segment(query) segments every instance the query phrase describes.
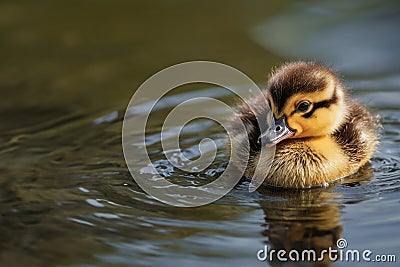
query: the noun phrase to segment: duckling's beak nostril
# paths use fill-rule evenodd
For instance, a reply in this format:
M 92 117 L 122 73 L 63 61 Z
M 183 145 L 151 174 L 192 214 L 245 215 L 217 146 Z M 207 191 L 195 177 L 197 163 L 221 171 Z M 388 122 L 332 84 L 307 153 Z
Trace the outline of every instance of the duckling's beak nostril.
M 284 115 L 282 118 L 278 119 L 278 120 L 274 118 L 274 122 L 275 126 L 273 126 L 262 133 L 257 142 L 261 145 L 271 146 L 275 145 L 281 141 L 288 138 L 292 137 L 295 133 L 295 131 L 290 128 L 286 123 L 286 119 Z

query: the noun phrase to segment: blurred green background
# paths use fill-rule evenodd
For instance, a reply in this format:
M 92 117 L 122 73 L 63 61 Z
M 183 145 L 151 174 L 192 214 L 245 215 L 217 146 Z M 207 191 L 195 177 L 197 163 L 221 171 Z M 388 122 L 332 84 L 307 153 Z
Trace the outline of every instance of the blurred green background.
M 279 59 L 252 41 L 247 31 L 250 27 L 260 22 L 267 16 L 276 12 L 285 5 L 284 1 L 277 3 L 267 3 L 263 1 L 254 1 L 246 3 L 242 1 L 138 1 L 84 1 L 1 1 L 0 6 L 0 21 L 1 37 L 0 86 L 2 90 L 2 98 L 0 104 L 3 111 L 30 107 L 103 110 L 109 108 L 121 108 L 126 106 L 133 92 L 143 81 L 156 72 L 166 67 L 177 63 L 194 60 L 210 60 L 226 63 L 242 70 L 256 80 L 264 80 L 271 66 Z

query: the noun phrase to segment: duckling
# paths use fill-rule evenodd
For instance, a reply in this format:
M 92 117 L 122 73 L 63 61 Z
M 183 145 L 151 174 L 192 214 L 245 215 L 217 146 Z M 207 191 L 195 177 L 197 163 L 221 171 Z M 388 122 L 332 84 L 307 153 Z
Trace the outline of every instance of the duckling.
M 270 73 L 267 89 L 260 95 L 254 96 L 241 104 L 232 121 L 233 129 L 236 123 L 243 122 L 247 130 L 246 134 L 234 132 L 231 141 L 233 146 L 238 148 L 233 154 L 233 161 L 241 161 L 247 166 L 244 173 L 245 177 L 263 180 L 265 184 L 278 187 L 293 188 L 306 188 L 324 186 L 341 178 L 351 175 L 370 160 L 378 143 L 379 120 L 377 116 L 372 116 L 363 105 L 350 98 L 346 89 L 337 75 L 330 68 L 315 62 L 293 62 L 284 64 Z M 271 146 L 276 146 L 274 156 L 268 173 L 255 172 L 256 166 L 267 169 L 268 159 L 259 157 L 262 145 Z M 274 121 L 274 129 L 262 130 L 263 124 L 260 128 L 256 119 L 267 116 L 269 105 Z M 250 158 L 243 159 L 244 144 L 248 144 L 246 138 L 250 144 Z M 266 177 L 253 177 L 261 174 Z

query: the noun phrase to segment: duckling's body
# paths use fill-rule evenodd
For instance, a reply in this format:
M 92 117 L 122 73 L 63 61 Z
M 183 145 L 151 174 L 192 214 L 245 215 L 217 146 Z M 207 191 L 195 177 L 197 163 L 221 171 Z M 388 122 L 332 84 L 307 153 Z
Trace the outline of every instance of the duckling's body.
M 311 62 L 296 62 L 287 64 L 278 69 L 271 74 L 267 91 L 243 104 L 237 114 L 238 119 L 232 123 L 243 122 L 247 130 L 247 135 L 235 133 L 232 140 L 234 146 L 238 147 L 233 159 L 247 165 L 244 175 L 249 178 L 263 179 L 266 184 L 282 187 L 297 188 L 320 186 L 356 172 L 359 168 L 369 161 L 378 142 L 377 131 L 378 125 L 376 117 L 371 116 L 364 106 L 354 101 L 349 97 L 337 76 L 329 69 L 321 65 Z M 269 103 L 277 128 L 269 129 L 262 134 L 256 118 L 265 117 L 267 112 L 266 99 Z M 260 157 L 261 146 L 276 145 L 276 151 L 272 163 Z M 245 143 L 244 138 L 248 138 L 250 145 L 250 160 L 241 158 Z M 267 170 L 270 163 L 271 167 L 269 172 L 255 172 L 256 167 Z M 265 177 L 253 177 L 261 174 Z

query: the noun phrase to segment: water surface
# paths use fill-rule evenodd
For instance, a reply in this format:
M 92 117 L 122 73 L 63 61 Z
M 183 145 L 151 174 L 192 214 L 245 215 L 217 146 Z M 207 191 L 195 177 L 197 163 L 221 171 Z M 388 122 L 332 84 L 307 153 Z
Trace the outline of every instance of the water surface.
M 282 266 L 276 262 L 259 262 L 255 254 L 267 244 L 274 248 L 322 249 L 334 245 L 337 239 L 346 238 L 350 249 L 370 249 L 376 254 L 400 254 L 398 231 L 400 224 L 400 137 L 400 65 L 398 49 L 400 45 L 398 13 L 400 6 L 396 1 L 309 2 L 245 3 L 217 2 L 188 3 L 180 1 L 135 3 L 127 0 L 115 4 L 105 1 L 54 2 L 4 1 L 0 4 L 1 49 L 3 53 L 0 65 L 0 86 L 2 93 L 0 104 L 0 196 L 1 264 L 5 266 L 159 266 Z M 374 114 L 381 114 L 383 127 L 380 146 L 371 163 L 354 176 L 326 189 L 289 192 L 264 189 L 249 194 L 246 182 L 239 185 L 225 197 L 212 204 L 197 208 L 175 208 L 159 202 L 144 193 L 131 178 L 123 158 L 121 144 L 121 117 L 134 90 L 151 75 L 165 67 L 188 60 L 211 60 L 226 63 L 240 69 L 262 85 L 266 83 L 266 74 L 271 67 L 284 61 L 298 58 L 323 60 L 341 73 L 353 95 L 367 104 Z M 162 116 L 174 106 L 166 105 L 155 113 L 149 125 L 149 150 L 152 160 L 159 170 L 172 181 L 196 184 L 211 181 L 221 173 L 229 159 L 224 149 L 225 132 L 218 125 L 203 120 L 193 121 L 181 139 L 182 144 L 195 155 L 198 142 L 205 137 L 220 141 L 216 161 L 206 170 L 196 175 L 189 175 L 176 169 L 166 161 L 162 153 L 157 132 L 162 124 Z M 228 103 L 234 103 L 234 96 L 208 87 L 192 85 L 174 91 L 176 103 L 186 98 L 185 92 L 205 93 Z M 337 266 L 366 264 L 324 261 L 324 264 Z

